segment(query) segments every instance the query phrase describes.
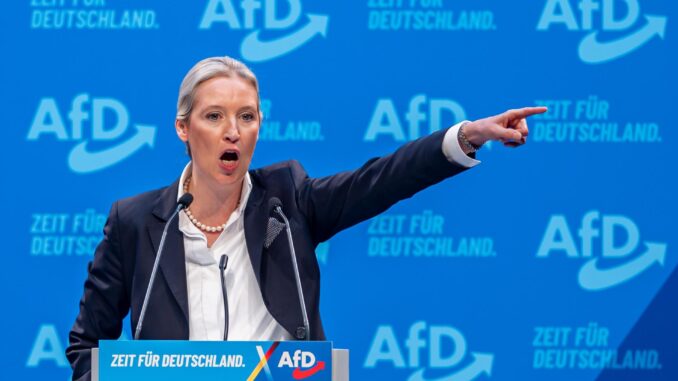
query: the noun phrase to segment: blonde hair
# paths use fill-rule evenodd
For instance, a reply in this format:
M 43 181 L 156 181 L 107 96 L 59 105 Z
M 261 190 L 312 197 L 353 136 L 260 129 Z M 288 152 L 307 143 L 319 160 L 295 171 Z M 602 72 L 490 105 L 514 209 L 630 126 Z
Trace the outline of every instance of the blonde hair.
M 251 70 L 243 63 L 228 56 L 222 57 L 214 57 L 203 59 L 192 67 L 186 75 L 181 83 L 177 105 L 177 109 L 176 120 L 187 121 L 192 111 L 196 89 L 202 83 L 212 78 L 220 76 L 230 77 L 236 75 L 252 84 L 257 93 L 257 97 L 259 97 L 259 90 L 257 78 Z M 259 111 L 259 100 L 257 100 L 257 108 Z

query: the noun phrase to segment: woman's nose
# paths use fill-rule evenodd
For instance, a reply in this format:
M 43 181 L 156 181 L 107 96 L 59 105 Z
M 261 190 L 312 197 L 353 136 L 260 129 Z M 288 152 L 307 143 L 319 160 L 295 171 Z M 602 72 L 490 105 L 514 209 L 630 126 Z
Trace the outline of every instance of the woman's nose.
M 224 139 L 229 141 L 234 142 L 238 141 L 240 136 L 238 127 L 236 122 L 235 121 L 231 121 L 226 125 L 224 133 Z

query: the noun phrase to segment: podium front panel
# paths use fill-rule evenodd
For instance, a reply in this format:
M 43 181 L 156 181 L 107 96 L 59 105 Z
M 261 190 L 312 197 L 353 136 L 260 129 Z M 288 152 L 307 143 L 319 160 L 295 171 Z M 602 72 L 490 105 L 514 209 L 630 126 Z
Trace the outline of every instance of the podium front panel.
M 257 342 L 238 342 L 145 340 L 143 341 L 100 341 L 98 368 L 99 381 L 145 381 L 151 379 L 161 379 L 165 381 L 196 379 L 203 381 L 220 380 L 273 380 L 278 381 L 306 379 L 316 381 L 332 381 L 332 342 L 271 341 Z

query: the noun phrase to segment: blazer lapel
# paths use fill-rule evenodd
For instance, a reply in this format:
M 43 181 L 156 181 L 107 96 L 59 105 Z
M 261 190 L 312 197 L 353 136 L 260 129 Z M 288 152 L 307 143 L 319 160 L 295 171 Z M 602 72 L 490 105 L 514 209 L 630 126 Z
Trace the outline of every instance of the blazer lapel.
M 262 203 L 266 193 L 265 189 L 260 185 L 256 176 L 250 171 L 252 182 L 252 189 L 245 211 L 245 218 L 244 222 L 246 243 L 252 265 L 259 287 L 263 290 L 261 283 L 261 266 L 263 245 L 268 214 L 267 208 Z
M 159 266 L 168 285 L 188 322 L 188 300 L 186 278 L 185 254 L 182 234 L 178 227 L 178 216 L 171 223 L 167 233 L 164 250 Z M 253 174 L 252 179 L 252 190 L 245 211 L 245 234 L 246 242 L 255 275 L 261 289 L 261 265 L 263 245 L 267 220 L 268 212 L 262 204 L 266 192 Z M 155 252 L 157 252 L 165 224 L 175 209 L 178 185 L 178 180 L 166 189 L 156 203 L 153 210 L 153 214 L 158 220 L 148 225 L 148 231 Z
M 183 242 L 183 236 L 178 227 L 178 216 L 176 216 L 169 226 L 166 237 L 162 256 L 159 267 L 167 284 L 180 307 L 187 322 L 188 322 L 188 303 L 186 271 L 184 245 Z M 160 245 L 163 230 L 167 221 L 175 210 L 177 197 L 178 185 L 178 180 L 164 191 L 162 195 L 157 201 L 152 213 L 157 219 L 155 222 L 148 225 L 148 230 L 155 254 Z

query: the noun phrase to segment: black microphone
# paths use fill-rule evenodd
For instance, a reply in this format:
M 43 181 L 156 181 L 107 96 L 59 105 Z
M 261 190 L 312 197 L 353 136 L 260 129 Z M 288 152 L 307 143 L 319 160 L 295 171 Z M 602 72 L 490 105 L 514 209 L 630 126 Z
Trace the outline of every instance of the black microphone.
M 163 250 L 168 229 L 171 223 L 181 210 L 188 207 L 193 202 L 193 196 L 189 193 L 184 193 L 179 199 L 175 210 L 166 223 L 163 231 L 151 274 L 144 298 L 140 315 L 135 331 L 134 339 L 138 340 L 142 329 L 148 302 L 149 301 L 152 289 Z
M 224 334 L 223 336 L 225 342 L 228 336 L 229 322 L 229 311 L 228 304 L 227 291 L 225 281 L 225 270 L 227 266 L 228 259 L 227 255 L 223 254 L 220 259 L 219 266 L 221 277 L 222 295 L 224 303 L 225 319 L 224 330 Z
M 187 208 L 192 203 L 194 198 L 193 197 L 191 193 L 184 193 L 180 198 L 178 201 L 177 212 L 182 209 Z
M 277 197 L 273 197 L 268 201 L 269 210 L 275 212 L 283 219 L 287 236 L 294 272 L 299 301 L 300 303 L 304 327 L 299 327 L 295 333 L 296 339 L 301 339 L 310 340 L 310 328 L 307 311 L 305 303 L 297 261 L 289 222 L 282 210 L 282 202 Z
M 276 208 L 282 208 L 282 203 L 280 199 L 276 197 L 273 197 L 269 199 L 268 203 L 269 211 L 275 211 L 277 212 Z

